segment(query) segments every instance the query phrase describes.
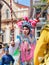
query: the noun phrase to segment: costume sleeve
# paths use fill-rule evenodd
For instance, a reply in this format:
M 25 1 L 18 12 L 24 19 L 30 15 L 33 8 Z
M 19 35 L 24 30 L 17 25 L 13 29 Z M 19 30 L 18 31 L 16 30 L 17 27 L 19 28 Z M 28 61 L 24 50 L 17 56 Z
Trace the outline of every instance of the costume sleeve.
M 15 43 L 17 48 L 18 48 L 21 42 L 21 39 L 19 35 L 17 35 Z
M 39 65 L 39 61 L 38 57 L 41 55 L 43 55 L 43 51 L 45 50 L 42 49 L 44 45 L 48 43 L 49 39 L 49 35 L 47 34 L 49 34 L 47 30 L 43 30 L 38 41 L 37 42 L 34 53 L 34 65 Z
M 19 35 L 17 35 L 16 38 L 15 43 L 21 43 L 21 39 Z

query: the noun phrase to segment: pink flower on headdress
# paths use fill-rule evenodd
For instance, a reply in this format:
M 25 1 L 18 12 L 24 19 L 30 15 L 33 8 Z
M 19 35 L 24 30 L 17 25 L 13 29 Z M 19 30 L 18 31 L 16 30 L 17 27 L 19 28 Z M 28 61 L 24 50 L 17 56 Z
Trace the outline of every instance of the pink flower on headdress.
M 31 19 L 28 21 L 31 23 L 34 21 Z
M 37 23 L 34 19 L 31 23 L 32 27 L 35 27 Z
M 32 27 L 35 27 L 36 25 L 36 21 L 31 19 L 28 21 L 31 23 Z
M 24 21 L 19 21 L 17 24 L 20 29 L 22 26 L 22 22 Z
M 35 27 L 36 25 L 39 21 L 38 19 L 33 19 L 35 20 L 30 19 L 29 22 L 31 23 L 32 27 Z
M 28 17 L 26 16 L 24 16 L 23 19 L 27 21 L 28 21 Z

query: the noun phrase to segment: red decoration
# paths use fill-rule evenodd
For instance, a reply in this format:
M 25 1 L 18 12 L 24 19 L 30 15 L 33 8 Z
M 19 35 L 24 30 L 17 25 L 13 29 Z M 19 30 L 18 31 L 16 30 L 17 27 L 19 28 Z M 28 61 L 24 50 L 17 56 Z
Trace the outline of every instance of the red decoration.
M 32 27 L 35 27 L 37 23 L 34 19 L 31 23 Z
M 28 21 L 28 17 L 26 16 L 24 16 L 23 19 L 27 21 Z
M 30 19 L 29 22 L 31 23 L 32 27 L 35 27 L 36 25 L 39 21 L 39 19 L 33 19 L 35 20 Z

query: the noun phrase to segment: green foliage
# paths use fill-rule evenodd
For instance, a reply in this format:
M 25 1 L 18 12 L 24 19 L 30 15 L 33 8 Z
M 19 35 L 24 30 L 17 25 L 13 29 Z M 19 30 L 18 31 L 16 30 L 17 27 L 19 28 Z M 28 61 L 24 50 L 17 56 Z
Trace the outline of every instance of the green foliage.
M 34 6 L 32 7 L 38 8 L 42 8 L 40 5 L 38 6 Z
M 47 0 L 41 0 L 41 2 L 47 2 Z

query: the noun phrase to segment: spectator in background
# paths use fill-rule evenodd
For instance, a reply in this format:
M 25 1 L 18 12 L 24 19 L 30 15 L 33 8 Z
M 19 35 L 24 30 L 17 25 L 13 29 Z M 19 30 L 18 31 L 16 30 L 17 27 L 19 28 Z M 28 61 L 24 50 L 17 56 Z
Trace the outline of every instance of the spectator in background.
M 12 64 L 13 65 L 14 63 L 14 59 L 13 58 L 9 53 L 9 48 L 7 47 L 4 48 L 5 53 L 2 57 L 2 65 L 8 65 Z

